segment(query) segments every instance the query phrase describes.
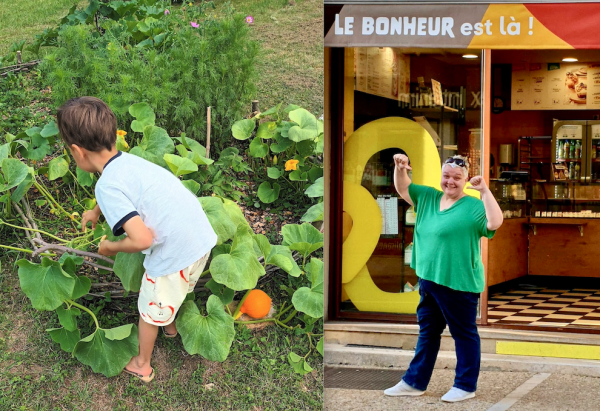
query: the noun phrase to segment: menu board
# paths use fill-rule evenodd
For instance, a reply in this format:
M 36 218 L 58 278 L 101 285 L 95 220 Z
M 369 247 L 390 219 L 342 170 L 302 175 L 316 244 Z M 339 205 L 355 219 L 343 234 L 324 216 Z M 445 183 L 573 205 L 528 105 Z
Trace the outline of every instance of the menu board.
M 527 63 L 513 64 L 512 73 L 511 106 L 513 110 L 547 110 L 558 109 L 562 110 L 595 109 L 600 108 L 600 63 L 577 63 Z
M 355 59 L 356 90 L 363 92 L 397 100 L 408 102 L 409 97 L 410 77 L 410 57 L 399 52 L 399 50 L 387 47 L 370 47 L 368 48 L 356 48 Z

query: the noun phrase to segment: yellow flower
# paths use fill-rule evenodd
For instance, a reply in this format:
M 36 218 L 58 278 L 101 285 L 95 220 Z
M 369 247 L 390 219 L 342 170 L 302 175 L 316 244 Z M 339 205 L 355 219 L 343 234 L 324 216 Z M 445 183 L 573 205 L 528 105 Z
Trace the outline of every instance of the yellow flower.
M 189 6 L 192 6 L 192 3 L 190 1 Z
M 288 160 L 285 164 L 285 171 L 297 170 L 297 165 L 299 162 L 299 160 L 297 160 L 291 159 L 293 160 Z
M 117 132 L 117 136 L 125 137 L 124 136 L 126 135 L 128 135 L 126 134 L 128 133 L 123 130 L 118 130 Z

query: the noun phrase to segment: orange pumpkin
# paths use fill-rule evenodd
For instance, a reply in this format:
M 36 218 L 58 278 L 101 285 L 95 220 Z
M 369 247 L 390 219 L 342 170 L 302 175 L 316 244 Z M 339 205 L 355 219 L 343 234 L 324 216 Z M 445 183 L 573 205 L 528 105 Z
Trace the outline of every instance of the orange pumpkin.
M 241 307 L 238 317 L 243 313 L 255 319 L 259 319 L 265 317 L 269 312 L 271 308 L 271 298 L 264 292 L 261 290 L 255 289 L 251 290 Z

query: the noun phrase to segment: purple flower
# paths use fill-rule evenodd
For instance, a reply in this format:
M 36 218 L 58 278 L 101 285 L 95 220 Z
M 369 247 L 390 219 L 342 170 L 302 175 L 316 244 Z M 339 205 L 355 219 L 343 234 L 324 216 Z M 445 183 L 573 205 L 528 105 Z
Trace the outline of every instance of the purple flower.
M 170 13 L 171 12 L 167 9 L 165 9 L 164 13 L 165 15 L 169 15 Z
M 192 27 L 197 28 L 199 27 L 199 24 L 195 22 L 192 22 L 190 23 Z
M 246 23 L 250 24 L 254 24 L 253 23 L 254 20 L 252 16 L 247 16 L 245 20 L 246 22 Z

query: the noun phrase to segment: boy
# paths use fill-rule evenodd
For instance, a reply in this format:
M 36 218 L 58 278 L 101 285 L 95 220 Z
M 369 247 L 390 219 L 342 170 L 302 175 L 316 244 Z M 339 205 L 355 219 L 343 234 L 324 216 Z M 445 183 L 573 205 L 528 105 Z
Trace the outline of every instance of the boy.
M 94 228 L 102 212 L 115 235 L 128 234 L 124 239 L 116 242 L 101 241 L 98 252 L 103 255 L 114 256 L 119 252 L 134 253 L 141 252 L 146 255 L 144 265 L 146 271 L 143 277 L 138 301 L 139 319 L 139 354 L 131 359 L 124 370 L 147 383 L 154 378 L 154 369 L 149 365 L 159 325 L 164 327 L 165 336 L 174 338 L 177 334 L 174 318 L 187 293 L 192 292 L 204 268 L 211 250 L 216 244 L 217 238 L 197 198 L 170 172 L 142 158 L 115 150 L 117 127 L 115 115 L 102 100 L 92 97 L 73 98 L 58 109 L 57 118 L 61 137 L 70 150 L 78 167 L 85 171 L 102 173 L 95 188 L 98 205 L 92 210 L 84 213 L 82 219 L 82 230 L 89 221 Z

